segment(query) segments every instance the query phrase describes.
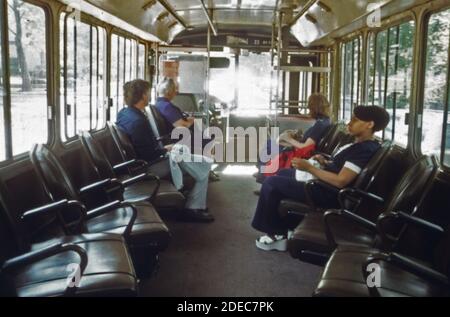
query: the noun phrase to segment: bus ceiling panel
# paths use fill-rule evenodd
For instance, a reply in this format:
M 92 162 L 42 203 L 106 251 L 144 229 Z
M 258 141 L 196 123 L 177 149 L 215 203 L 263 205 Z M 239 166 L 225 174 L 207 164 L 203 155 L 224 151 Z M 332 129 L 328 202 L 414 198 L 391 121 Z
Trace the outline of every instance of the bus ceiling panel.
M 246 26 L 244 30 L 240 25 L 223 25 L 219 25 L 219 36 L 211 38 L 211 43 L 213 47 L 225 47 L 240 48 L 252 50 L 258 50 L 258 48 L 264 51 L 269 50 L 271 46 L 272 26 Z M 174 40 L 171 44 L 175 45 L 192 46 L 190 45 L 205 47 L 207 42 L 205 34 L 206 34 L 206 26 L 196 28 L 192 31 L 185 30 L 176 36 Z M 300 44 L 294 36 L 289 35 L 289 47 L 300 48 Z
M 321 0 L 317 2 L 325 4 L 323 6 L 315 4 L 292 26 L 291 32 L 299 41 L 304 47 L 313 46 L 327 46 L 332 44 L 334 40 L 356 31 L 368 27 L 377 28 L 377 21 L 370 18 L 378 16 L 374 10 L 379 9 L 379 16 L 382 20 L 389 17 L 403 12 L 413 7 L 431 1 L 429 0 L 380 0 L 376 1 L 370 0 Z
M 81 0 L 74 3 L 86 3 L 94 9 L 86 12 L 114 25 L 133 31 L 137 28 L 140 32 L 134 32 L 145 39 L 169 43 L 183 30 L 199 27 L 204 27 L 208 24 L 200 0 L 136 0 L 132 1 L 114 0 Z M 305 0 L 204 0 L 205 6 L 212 11 L 212 19 L 214 24 L 237 25 L 244 29 L 248 26 L 266 26 L 272 24 L 274 10 L 277 4 L 288 3 L 295 7 L 300 3 L 307 2 Z M 105 20 L 103 13 L 117 19 Z M 59 0 L 67 4 L 73 3 L 73 0 Z M 101 14 L 97 8 L 104 10 Z M 142 32 L 147 33 L 143 37 Z
M 204 0 L 205 6 L 211 10 L 212 20 L 220 35 L 222 29 L 230 30 L 230 26 L 244 33 L 249 30 L 255 27 L 264 28 L 271 28 L 274 20 L 274 10 L 278 0 Z M 166 0 L 176 12 L 179 15 L 184 19 L 190 28 L 178 34 L 171 32 L 171 36 L 168 42 L 172 43 L 178 39 L 178 35 L 184 36 L 192 32 L 196 32 L 202 30 L 206 31 L 207 21 L 200 0 Z M 282 1 L 304 1 L 302 0 L 279 0 Z
M 224 9 L 232 9 L 236 10 L 243 9 L 251 9 L 255 10 L 262 9 L 269 9 L 273 10 L 276 5 L 277 0 L 204 0 L 205 5 L 209 9 L 217 10 Z M 169 3 L 177 10 L 185 11 L 190 10 L 201 10 L 200 0 L 168 0 Z
M 328 10 L 326 10 L 316 3 L 295 23 L 291 29 L 292 32 L 304 46 L 310 46 L 312 43 L 343 26 L 350 24 L 358 18 L 367 13 L 367 8 L 369 3 L 374 2 L 369 0 L 321 0 L 320 2 L 325 4 Z M 384 0 L 385 2 L 390 0 Z
M 146 40 L 155 42 L 166 41 L 169 33 L 167 29 L 163 32 L 157 34 L 156 29 L 157 29 L 153 22 L 164 9 L 160 8 L 155 10 L 144 10 L 143 6 L 148 3 L 148 0 L 135 0 L 131 2 L 120 0 L 79 0 L 75 1 L 71 0 L 58 0 L 67 5 L 71 6 L 114 26 L 121 28 Z
M 271 26 L 273 19 L 273 11 L 267 10 L 268 11 L 246 10 L 219 10 L 213 12 L 213 22 L 218 25 L 223 24 L 232 24 L 238 26 L 243 26 L 262 25 Z M 179 11 L 184 19 L 188 22 L 189 26 L 194 27 L 205 26 L 207 22 L 203 11 L 195 10 L 196 11 L 190 10 L 192 11 Z

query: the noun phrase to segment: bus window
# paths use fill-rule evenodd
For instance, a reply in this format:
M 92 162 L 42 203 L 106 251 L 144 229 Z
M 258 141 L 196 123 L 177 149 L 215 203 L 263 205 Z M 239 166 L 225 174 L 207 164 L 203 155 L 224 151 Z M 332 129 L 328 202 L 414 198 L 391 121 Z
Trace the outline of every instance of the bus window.
M 3 60 L 4 56 L 3 47 L 4 46 L 0 45 L 0 161 L 1 161 L 5 160 L 6 156 L 5 149 L 5 133 L 4 128 L 5 130 L 4 117 L 4 95 L 5 95 L 3 67 Z M 3 23 L 0 23 L 0 35 L 3 34 Z M 1 10 L 0 14 L 2 14 Z M 1 35 L 0 38 L 1 40 Z
M 342 45 L 342 62 L 341 95 L 341 101 L 340 118 L 346 122 L 351 119 L 352 111 L 355 106 L 360 104 L 360 83 L 361 47 L 361 38 L 357 38 Z
M 408 113 L 410 108 L 411 88 L 411 81 L 413 69 L 414 30 L 414 22 L 410 21 L 388 29 L 378 33 L 376 37 L 371 37 L 372 42 L 369 47 L 370 50 L 369 71 L 369 104 L 385 107 L 393 119 L 391 120 L 389 125 L 384 132 L 384 139 L 393 140 L 400 145 L 406 147 L 408 140 L 408 125 L 405 124 L 406 113 Z
M 443 161 L 446 166 L 450 166 L 450 120 L 449 122 L 450 114 L 450 98 L 449 93 L 447 97 L 447 114 L 446 131 L 445 136 L 446 134 L 445 146 L 444 157 Z M 450 93 L 450 80 L 447 84 L 447 89 Z
M 145 59 L 145 45 L 141 44 L 139 44 L 138 47 L 138 58 L 137 73 L 137 77 L 140 79 L 145 79 L 145 66 L 146 62 Z
M 18 0 L 8 0 L 9 44 L 9 63 L 11 90 L 11 112 L 12 134 L 12 145 L 13 155 L 21 154 L 29 150 L 33 143 L 46 143 L 48 138 L 47 111 L 47 77 L 46 44 L 46 16 L 43 8 Z
M 76 69 L 74 81 L 75 83 L 76 103 L 74 105 L 74 111 L 77 130 L 85 131 L 86 130 L 90 130 L 90 111 L 91 109 L 90 104 L 92 100 L 90 99 L 91 92 L 90 88 L 92 76 L 91 77 L 92 69 L 92 60 L 90 57 L 90 46 L 92 43 L 93 32 L 90 26 L 81 22 L 77 27 L 76 34 L 76 46 L 75 51 L 77 55 L 74 59 Z M 89 45 L 79 45 L 84 42 Z M 77 131 L 73 131 L 73 135 L 75 135 Z
M 255 53 L 249 53 L 248 56 L 241 55 L 239 58 L 238 79 L 238 107 L 235 113 L 240 116 L 256 116 L 270 113 L 270 98 L 271 76 L 271 69 L 270 54 L 266 53 L 257 54 Z
M 62 51 L 63 56 L 62 63 L 62 101 L 63 108 L 62 115 L 63 128 L 62 137 L 64 141 L 72 138 L 77 135 L 79 131 L 93 130 L 103 126 L 103 106 L 105 98 L 104 93 L 104 51 L 105 31 L 101 28 L 77 21 L 72 17 L 63 17 L 64 23 L 63 27 L 67 35 L 66 42 L 62 45 L 67 49 Z
M 422 143 L 421 147 L 424 154 L 437 154 L 447 166 L 450 166 L 450 136 L 448 120 L 444 115 L 448 108 L 448 94 L 449 81 L 448 76 L 450 25 L 450 10 L 431 15 L 428 24 L 426 68 L 424 98 L 423 122 L 422 129 Z M 443 135 L 447 136 L 443 141 Z M 444 135 L 443 130 L 447 132 Z
M 136 41 L 128 39 L 126 39 L 125 42 L 125 69 L 126 73 L 125 78 L 125 82 L 127 82 L 131 80 L 136 79 L 137 74 L 136 55 L 137 52 Z
M 413 66 L 414 32 L 415 34 L 414 23 L 411 22 L 400 25 L 394 33 L 396 35 L 395 42 L 396 48 L 394 49 L 395 55 L 395 65 L 392 75 L 395 79 L 393 79 L 388 87 L 388 92 L 389 100 L 388 105 L 394 107 L 395 117 L 395 123 L 394 136 L 393 138 L 398 144 L 406 146 L 408 142 L 408 126 L 405 121 L 406 115 L 410 109 L 411 85 Z
M 125 59 L 124 54 L 124 41 L 123 37 L 118 36 L 113 33 L 111 43 L 111 52 L 112 56 L 111 61 L 111 96 L 113 100 L 113 105 L 111 110 L 110 108 L 110 118 L 114 122 L 120 107 L 121 109 L 123 105 L 122 101 L 123 97 L 122 87 L 124 83 L 124 63 Z
M 235 78 L 235 66 L 234 57 L 230 55 L 228 57 L 230 60 L 230 67 L 226 68 L 210 68 L 210 74 L 209 91 L 210 95 L 215 97 L 219 100 L 227 104 L 230 108 L 234 105 L 235 99 L 235 87 L 236 83 Z M 215 56 L 222 56 L 217 54 Z
M 137 72 L 136 59 L 136 46 L 137 44 L 135 40 L 126 39 L 113 33 L 112 38 L 111 55 L 111 96 L 113 99 L 113 106 L 111 110 L 111 121 L 115 121 L 118 111 L 124 107 L 123 96 L 123 86 L 125 82 L 136 79 Z
M 93 106 L 97 106 L 96 112 L 97 118 L 95 129 L 99 129 L 105 126 L 106 122 L 105 113 L 105 108 L 107 104 L 106 99 L 106 93 L 105 89 L 106 83 L 106 31 L 104 28 L 96 27 L 98 31 L 98 44 L 97 48 L 98 50 L 96 55 L 98 64 L 97 68 L 96 73 L 94 71 L 94 76 L 93 81 L 96 82 L 96 91 L 93 90 L 93 95 L 97 96 L 96 103 L 93 102 Z

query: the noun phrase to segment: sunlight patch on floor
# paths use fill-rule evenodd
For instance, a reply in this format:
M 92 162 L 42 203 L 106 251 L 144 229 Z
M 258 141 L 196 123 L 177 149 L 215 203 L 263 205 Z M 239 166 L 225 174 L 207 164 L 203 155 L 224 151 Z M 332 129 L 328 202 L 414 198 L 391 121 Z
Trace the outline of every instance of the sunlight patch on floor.
M 229 165 L 221 172 L 225 175 L 242 176 L 250 176 L 257 172 L 259 170 L 255 167 L 257 166 L 245 165 Z

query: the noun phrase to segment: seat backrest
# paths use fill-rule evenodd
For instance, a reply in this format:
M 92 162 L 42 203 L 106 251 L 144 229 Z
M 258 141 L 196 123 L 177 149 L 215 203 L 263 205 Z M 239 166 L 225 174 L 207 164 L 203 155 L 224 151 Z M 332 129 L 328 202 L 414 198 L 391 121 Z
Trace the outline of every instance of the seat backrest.
M 48 230 L 53 230 L 53 232 L 60 230 L 59 225 L 50 228 L 50 225 L 58 221 L 56 214 L 49 214 L 42 216 L 34 217 L 30 223 L 22 221 L 22 215 L 27 211 L 48 204 L 52 202 L 51 196 L 43 184 L 40 178 L 29 160 L 24 160 L 0 169 L 0 257 L 7 258 L 29 251 L 30 245 L 30 241 L 39 240 L 39 238 L 48 234 Z
M 102 179 L 112 178 L 116 178 L 116 175 L 114 171 L 113 167 L 110 162 L 101 145 L 95 140 L 90 132 L 85 131 L 80 134 L 79 138 L 86 151 L 94 163 L 97 169 L 99 174 Z
M 385 208 L 381 216 L 394 212 L 399 211 L 421 217 L 420 213 L 424 210 L 424 204 L 431 189 L 438 172 L 438 164 L 437 159 L 433 156 L 422 156 L 407 170 L 391 194 L 388 200 Z M 380 247 L 384 248 L 388 247 L 401 248 L 401 244 L 404 242 L 404 238 L 409 226 L 405 226 L 394 223 L 391 223 L 384 227 L 384 231 L 388 232 L 390 236 L 397 237 L 398 242 L 392 244 L 393 241 L 378 241 L 381 243 Z
M 380 148 L 373 156 L 362 171 L 358 176 L 354 183 L 354 187 L 362 190 L 367 191 L 377 175 L 377 173 L 387 157 L 392 148 L 392 141 L 385 141 Z
M 6 214 L 0 205 L 0 297 L 7 297 L 16 296 L 15 288 L 13 282 L 8 275 L 4 274 L 1 270 L 4 262 L 18 255 L 19 255 L 19 249 L 16 243 L 15 235 L 10 226 L 9 222 L 6 218 Z
M 113 137 L 116 145 L 122 155 L 122 157 L 123 161 L 127 161 L 132 160 L 137 158 L 137 155 L 135 151 L 132 143 L 128 135 L 121 129 L 116 125 L 112 123 L 108 123 L 108 129 L 110 130 L 111 134 Z
M 446 229 L 445 235 L 438 240 L 435 247 L 433 251 L 433 262 L 434 268 L 441 272 L 450 278 L 450 225 L 446 224 L 448 225 L 443 227 L 447 228 Z
M 321 145 L 322 151 L 318 151 L 316 152 L 321 152 L 327 154 L 332 155 L 341 147 L 345 145 L 354 141 L 354 137 L 340 130 L 339 126 L 336 124 L 334 128 L 331 129 L 330 134 L 326 136 L 326 141 Z
M 438 172 L 438 164 L 436 158 L 433 156 L 422 156 L 408 169 L 392 193 L 386 207 L 386 212 L 395 211 L 400 211 L 412 213 L 420 206 L 429 191 Z
M 364 191 L 370 191 L 371 186 L 378 176 L 378 172 L 385 162 L 392 148 L 392 143 L 389 141 L 385 141 L 377 152 L 373 156 L 369 161 L 365 167 L 358 176 L 352 186 L 354 188 L 360 189 Z M 357 201 L 352 201 L 348 200 L 344 202 L 346 208 L 355 212 L 361 215 L 361 210 L 359 209 L 364 201 L 365 200 L 361 199 Z M 363 209 L 367 208 L 365 205 Z
M 38 172 L 49 191 L 55 200 L 67 199 L 80 201 L 85 205 L 88 210 L 98 207 L 107 203 L 112 199 L 109 194 L 108 188 L 100 188 L 80 195 L 80 190 L 84 187 L 106 179 L 101 177 L 94 163 L 80 142 L 75 142 L 71 147 L 57 152 L 50 150 L 47 146 L 43 146 L 34 151 L 32 163 L 36 165 Z
M 316 151 L 320 153 L 325 153 L 325 150 L 335 134 L 337 129 L 338 129 L 338 125 L 336 124 L 331 124 L 324 136 L 320 141 L 316 148 Z
M 0 205 L 0 268 L 5 261 L 18 255 L 20 247 L 18 245 L 18 238 L 16 233 L 14 232 L 13 227 L 7 214 Z
M 9 298 L 18 296 L 14 282 L 12 278 L 8 275 L 7 275 L 0 271 L 0 297 L 4 297 Z M 1 261 L 0 264 L 1 266 Z
M 430 201 L 436 197 L 432 191 L 427 194 L 425 203 L 419 204 L 415 211 L 414 216 L 440 226 L 445 230 L 443 234 L 434 234 L 432 230 L 428 230 L 420 226 L 412 224 L 400 225 L 403 223 L 397 224 L 400 226 L 398 239 L 393 246 L 395 252 L 418 260 L 425 265 L 444 274 L 450 278 L 450 225 L 448 217 L 450 209 L 446 208 L 438 210 L 433 210 L 430 206 Z M 439 195 L 449 195 L 450 191 L 440 191 Z M 442 180 L 438 176 L 437 181 L 433 181 L 433 189 L 437 183 Z M 445 296 L 449 296 L 450 287 Z M 383 227 L 387 227 L 386 223 Z
M 123 163 L 125 161 L 123 157 L 125 156 L 121 148 L 119 148 L 117 143 L 108 124 L 107 128 L 96 132 L 91 134 L 92 136 L 98 143 L 100 145 L 112 166 Z
M 46 187 L 53 197 L 54 200 L 69 199 L 80 200 L 78 193 L 69 175 L 55 154 L 45 145 L 41 144 L 37 145 L 34 145 L 30 153 L 30 158 L 39 176 Z
M 154 105 L 150 105 L 149 109 L 150 109 L 149 117 L 150 123 L 152 127 L 154 133 L 157 138 L 168 136 L 170 135 L 170 133 L 171 129 L 169 128 L 168 123 L 166 120 L 159 111 Z

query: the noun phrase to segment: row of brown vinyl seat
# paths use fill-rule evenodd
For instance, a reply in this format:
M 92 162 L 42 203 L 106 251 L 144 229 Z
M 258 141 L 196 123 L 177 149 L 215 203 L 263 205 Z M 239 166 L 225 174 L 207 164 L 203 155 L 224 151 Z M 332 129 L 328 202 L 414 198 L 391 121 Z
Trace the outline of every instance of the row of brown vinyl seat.
M 44 145 L 36 145 L 30 152 L 30 159 L 17 162 L 0 170 L 0 261 L 1 265 L 0 294 L 6 296 L 136 296 L 138 292 L 138 279 L 149 276 L 156 268 L 158 254 L 166 248 L 170 240 L 170 232 L 158 213 L 170 209 L 183 209 L 185 197 L 167 180 L 162 180 L 148 172 L 148 164 L 135 158 L 129 159 L 124 140 L 119 138 L 117 129 L 111 124 L 107 128 L 93 135 L 84 132 L 80 137 L 80 142 L 76 142 L 67 148 L 54 150 Z M 69 271 L 74 270 L 73 281 Z
M 390 142 L 384 142 L 381 148 L 358 177 L 351 188 L 338 189 L 317 180 L 309 182 L 306 187 L 308 193 L 313 186 L 324 186 L 338 193 L 340 208 L 330 210 L 316 206 L 311 196 L 307 202 L 303 203 L 287 200 L 282 201 L 279 211 L 283 217 L 293 217 L 300 221 L 288 243 L 288 249 L 292 257 L 302 261 L 326 267 L 313 296 L 449 296 L 449 247 L 448 224 L 445 205 L 436 211 L 428 204 L 439 173 L 439 165 L 435 157 L 423 156 L 409 163 Z M 367 281 L 374 278 L 380 284 L 372 284 Z M 371 271 L 376 266 L 377 271 Z

